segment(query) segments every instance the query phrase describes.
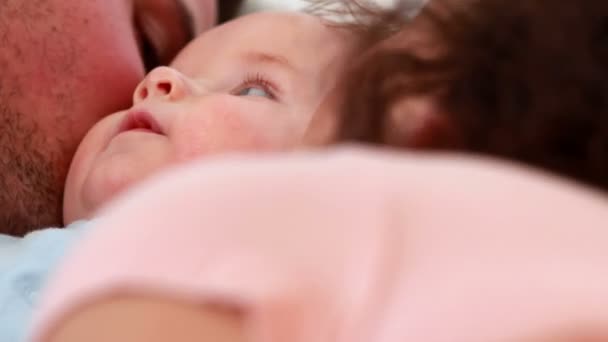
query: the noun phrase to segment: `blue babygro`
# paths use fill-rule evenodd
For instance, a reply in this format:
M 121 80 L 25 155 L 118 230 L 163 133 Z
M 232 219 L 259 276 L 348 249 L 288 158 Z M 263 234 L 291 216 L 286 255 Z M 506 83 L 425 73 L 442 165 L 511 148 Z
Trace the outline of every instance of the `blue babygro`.
M 24 342 L 27 335 L 27 330 L 33 310 L 36 306 L 41 289 L 45 284 L 49 273 L 53 271 L 55 267 L 65 253 L 67 248 L 84 232 L 88 222 L 81 221 L 73 224 L 64 229 L 55 229 L 51 228 L 31 233 L 23 238 L 17 238 L 4 235 L 0 235 L 0 342 Z

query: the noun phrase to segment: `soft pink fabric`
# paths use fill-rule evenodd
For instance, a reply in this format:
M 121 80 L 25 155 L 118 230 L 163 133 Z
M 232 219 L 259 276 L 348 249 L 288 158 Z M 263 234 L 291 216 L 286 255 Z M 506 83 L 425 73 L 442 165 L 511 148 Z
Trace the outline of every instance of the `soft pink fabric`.
M 582 304 L 606 314 L 606 286 L 608 206 L 603 198 L 552 179 L 507 165 L 447 156 L 397 155 L 347 149 L 330 152 L 279 157 L 233 158 L 202 162 L 155 179 L 108 208 L 95 229 L 70 257 L 51 287 L 39 313 L 33 341 L 37 342 L 68 314 L 86 303 L 118 293 L 150 293 L 197 302 L 229 303 L 241 306 L 247 313 L 252 341 L 261 342 L 395 342 L 411 341 L 480 342 L 493 341 L 511 327 L 519 334 L 538 329 L 525 321 L 550 326 L 563 324 L 564 312 L 573 317 Z M 543 312 L 556 313 L 545 318 Z

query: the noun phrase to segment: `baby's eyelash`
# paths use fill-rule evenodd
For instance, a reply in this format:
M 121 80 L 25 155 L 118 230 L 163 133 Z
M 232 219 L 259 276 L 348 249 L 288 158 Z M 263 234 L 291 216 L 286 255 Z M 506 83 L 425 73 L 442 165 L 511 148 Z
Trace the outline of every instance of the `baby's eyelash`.
M 247 75 L 244 80 L 237 88 L 237 92 L 245 88 L 253 86 L 258 86 L 262 88 L 271 95 L 272 99 L 278 99 L 278 96 L 281 92 L 278 86 L 276 86 L 276 83 L 272 81 L 261 73 L 253 73 Z

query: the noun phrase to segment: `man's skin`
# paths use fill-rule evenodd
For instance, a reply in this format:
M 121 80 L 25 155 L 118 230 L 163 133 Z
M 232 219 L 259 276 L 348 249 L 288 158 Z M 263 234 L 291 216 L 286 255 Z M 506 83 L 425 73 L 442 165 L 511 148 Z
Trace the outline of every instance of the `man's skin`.
M 103 116 L 130 105 L 133 90 L 147 70 L 159 64 L 167 63 L 188 40 L 213 24 L 205 3 L 211 0 L 0 0 L 0 233 L 20 235 L 42 227 L 60 226 L 62 222 L 61 209 L 64 183 L 69 164 L 76 148 L 86 131 Z M 224 19 L 234 14 L 240 0 L 220 0 L 220 14 Z

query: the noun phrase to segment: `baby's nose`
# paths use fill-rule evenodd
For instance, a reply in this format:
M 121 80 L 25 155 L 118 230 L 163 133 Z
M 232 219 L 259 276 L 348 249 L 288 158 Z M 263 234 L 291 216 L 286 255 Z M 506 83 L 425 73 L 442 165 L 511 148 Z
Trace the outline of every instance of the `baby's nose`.
M 184 76 L 178 71 L 172 68 L 166 67 L 158 67 L 151 71 L 137 87 L 134 94 L 134 104 L 136 104 L 147 99 L 160 99 L 168 101 L 178 101 L 187 96 L 190 91 Z

